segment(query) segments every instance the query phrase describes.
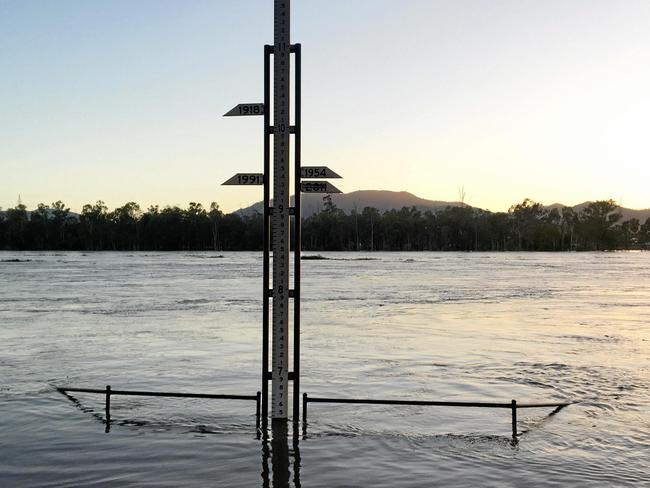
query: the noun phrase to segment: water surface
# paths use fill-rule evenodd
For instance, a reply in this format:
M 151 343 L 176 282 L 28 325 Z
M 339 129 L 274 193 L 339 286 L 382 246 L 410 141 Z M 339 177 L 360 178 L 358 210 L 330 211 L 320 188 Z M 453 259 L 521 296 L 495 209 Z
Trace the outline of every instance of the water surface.
M 548 409 L 519 411 L 520 443 L 511 445 L 509 412 L 500 410 L 310 404 L 308 436 L 297 444 L 256 440 L 254 403 L 211 400 L 113 397 L 111 432 L 104 433 L 102 396 L 77 393 L 77 406 L 55 391 L 55 386 L 104 387 L 253 395 L 260 388 L 261 254 L 255 253 L 104 253 L 0 252 L 0 476 L 2 486 L 361 486 L 366 487 L 475 486 L 639 486 L 649 481 L 650 465 L 650 253 L 547 253 L 324 253 L 330 260 L 303 261 L 302 389 L 311 395 L 446 400 L 537 401 L 554 400 L 579 402 L 550 417 Z

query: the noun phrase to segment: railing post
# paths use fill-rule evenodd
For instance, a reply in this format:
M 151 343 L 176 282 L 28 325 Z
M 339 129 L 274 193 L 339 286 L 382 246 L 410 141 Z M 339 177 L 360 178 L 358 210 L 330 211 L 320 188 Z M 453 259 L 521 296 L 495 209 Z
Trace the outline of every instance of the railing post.
M 517 441 L 517 404 L 516 400 L 513 399 L 511 402 L 512 420 L 512 435 L 513 441 Z
M 111 400 L 111 386 L 107 384 L 106 388 L 105 399 L 105 411 L 107 427 L 107 431 L 109 426 L 111 418 L 110 412 Z
M 256 425 L 257 437 L 259 440 L 260 436 L 260 426 L 261 404 L 261 392 L 257 390 L 256 397 Z
M 303 393 L 303 425 L 306 426 L 307 420 L 307 409 L 308 397 L 307 393 Z

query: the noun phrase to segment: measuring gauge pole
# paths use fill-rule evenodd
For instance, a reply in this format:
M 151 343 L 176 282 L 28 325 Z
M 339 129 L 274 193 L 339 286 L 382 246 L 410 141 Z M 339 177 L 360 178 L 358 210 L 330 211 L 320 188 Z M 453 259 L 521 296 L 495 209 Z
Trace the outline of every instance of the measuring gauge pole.
M 273 128 L 273 187 L 272 244 L 273 259 L 272 298 L 272 420 L 286 420 L 288 416 L 289 394 L 288 390 L 289 298 L 289 183 L 290 109 L 290 0 L 274 0 L 274 47 Z

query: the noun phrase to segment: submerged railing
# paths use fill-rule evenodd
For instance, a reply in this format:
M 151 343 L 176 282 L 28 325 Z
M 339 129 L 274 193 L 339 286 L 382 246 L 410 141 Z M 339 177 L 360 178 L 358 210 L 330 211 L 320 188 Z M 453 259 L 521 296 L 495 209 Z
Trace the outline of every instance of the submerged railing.
M 105 394 L 105 413 L 107 430 L 111 421 L 111 397 L 119 395 L 124 396 L 139 396 L 162 397 L 185 398 L 220 399 L 231 400 L 256 401 L 256 429 L 259 434 L 260 430 L 261 400 L 261 392 L 257 391 L 256 395 L 207 394 L 201 393 L 167 392 L 147 391 L 125 390 L 113 390 L 109 384 L 103 389 L 79 388 L 71 388 L 57 387 L 57 391 L 67 396 L 69 392 L 74 392 L 100 394 Z
M 399 400 L 381 399 L 360 399 L 344 398 L 310 397 L 305 392 L 303 395 L 303 433 L 306 433 L 307 419 L 307 407 L 308 403 L 364 404 L 375 405 L 398 405 L 421 406 L 443 406 L 463 408 L 499 408 L 511 410 L 512 437 L 515 442 L 518 436 L 517 425 L 517 409 L 530 408 L 545 408 L 555 407 L 551 415 L 555 414 L 563 408 L 573 403 L 571 402 L 518 403 L 514 399 L 509 402 L 476 402 L 452 401 Z
M 554 408 L 550 415 L 552 415 L 575 402 L 562 402 L 558 401 L 533 403 L 519 403 L 514 399 L 509 402 L 452 401 L 405 400 L 389 399 L 366 399 L 352 398 L 310 397 L 305 392 L 302 397 L 302 419 L 303 435 L 306 435 L 308 404 L 313 403 L 347 404 L 413 406 L 438 406 L 462 408 L 482 408 L 509 409 L 511 414 L 512 439 L 516 442 L 519 434 L 517 428 L 517 410 L 533 408 Z M 258 391 L 255 395 L 211 394 L 201 393 L 169 392 L 128 390 L 113 390 L 109 384 L 103 389 L 60 387 L 55 388 L 61 393 L 74 400 L 69 394 L 73 392 L 100 394 L 105 395 L 105 415 L 107 432 L 111 422 L 111 396 L 137 396 L 187 398 L 218 399 L 248 401 L 256 401 L 256 430 L 259 438 L 260 434 L 262 394 Z

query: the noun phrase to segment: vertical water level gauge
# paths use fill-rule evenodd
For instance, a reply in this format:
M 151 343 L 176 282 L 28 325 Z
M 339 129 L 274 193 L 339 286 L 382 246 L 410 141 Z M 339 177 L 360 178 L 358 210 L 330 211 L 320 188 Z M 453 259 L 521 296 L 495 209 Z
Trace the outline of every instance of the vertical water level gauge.
M 268 388 L 271 381 L 271 418 L 277 421 L 286 421 L 289 415 L 289 405 L 293 404 L 292 418 L 297 423 L 300 417 L 300 321 L 301 193 L 341 193 L 338 189 L 326 181 L 302 181 L 317 178 L 341 178 L 326 166 L 301 166 L 300 152 L 301 128 L 301 44 L 290 45 L 290 0 L 274 0 L 274 46 L 264 45 L 264 103 L 240 103 L 223 115 L 230 117 L 264 116 L 264 173 L 238 173 L 225 181 L 223 185 L 264 186 L 264 211 L 263 248 L 262 371 L 261 412 L 263 429 L 268 417 Z M 295 122 L 291 126 L 290 107 L 290 54 L 295 53 Z M 289 297 L 293 298 L 293 372 L 289 371 Z M 293 181 L 295 197 L 294 208 L 290 207 L 289 193 L 290 185 L 290 133 L 294 136 L 294 152 Z M 289 289 L 289 259 L 291 238 L 295 249 L 293 289 Z M 273 55 L 273 99 L 271 104 L 271 55 Z M 269 342 L 271 342 L 271 366 L 269 372 Z M 293 381 L 292 396 L 289 395 L 289 380 Z M 271 185 L 273 189 L 273 206 L 271 206 Z M 295 218 L 290 225 L 290 215 Z M 273 264 L 269 266 L 272 252 Z M 271 135 L 274 140 L 271 150 Z M 274 428 L 284 424 L 280 422 Z
M 274 0 L 274 21 L 273 128 L 273 206 L 271 239 L 273 256 L 273 267 L 272 286 L 273 292 L 272 327 L 272 419 L 277 420 L 286 420 L 289 402 L 288 379 L 289 283 L 289 162 L 290 124 L 290 0 Z

